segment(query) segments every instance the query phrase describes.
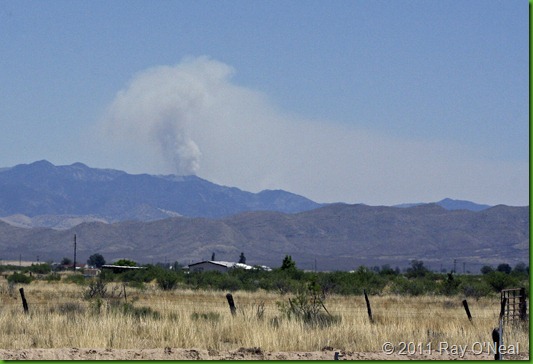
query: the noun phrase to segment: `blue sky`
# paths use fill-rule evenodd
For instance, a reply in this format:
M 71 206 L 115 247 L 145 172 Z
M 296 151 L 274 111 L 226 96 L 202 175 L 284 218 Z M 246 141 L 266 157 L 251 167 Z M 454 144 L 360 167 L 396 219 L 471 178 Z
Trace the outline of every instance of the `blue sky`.
M 4 1 L 0 1 L 0 167 L 46 159 L 55 164 L 69 164 L 79 161 L 94 167 L 122 169 L 134 173 L 193 173 L 214 182 L 253 191 L 282 188 L 322 202 L 338 201 L 388 205 L 405 202 L 436 201 L 446 197 L 472 200 L 480 203 L 528 205 L 529 175 L 528 3 L 524 1 L 84 1 Z M 150 95 L 157 95 L 157 100 L 149 105 Z

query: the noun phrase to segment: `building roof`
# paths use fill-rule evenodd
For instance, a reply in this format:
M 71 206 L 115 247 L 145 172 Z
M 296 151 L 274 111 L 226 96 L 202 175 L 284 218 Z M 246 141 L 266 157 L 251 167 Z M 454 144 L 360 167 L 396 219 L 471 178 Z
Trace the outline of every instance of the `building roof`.
M 102 265 L 102 268 L 115 269 L 142 269 L 145 267 L 129 266 L 111 265 Z
M 203 261 L 195 263 L 189 264 L 189 267 L 201 264 L 208 263 L 225 267 L 229 269 L 232 268 L 239 268 L 249 270 L 253 269 L 257 269 L 257 266 L 253 266 L 241 263 L 222 261 L 214 261 L 208 260 L 210 261 Z M 258 266 L 262 269 L 269 271 L 272 270 L 268 267 L 264 266 Z

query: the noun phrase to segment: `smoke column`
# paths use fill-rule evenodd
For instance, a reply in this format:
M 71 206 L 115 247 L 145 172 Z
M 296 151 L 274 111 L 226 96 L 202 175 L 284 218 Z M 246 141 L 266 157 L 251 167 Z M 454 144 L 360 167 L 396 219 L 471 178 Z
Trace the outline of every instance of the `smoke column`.
M 189 134 L 193 124 L 200 121 L 202 111 L 212 96 L 210 93 L 216 92 L 216 85 L 224 82 L 233 72 L 229 66 L 203 57 L 186 60 L 175 66 L 162 66 L 149 69 L 135 76 L 128 86 L 119 92 L 110 106 L 104 119 L 106 132 L 116 138 L 121 138 L 158 149 L 159 154 L 178 175 L 196 174 L 200 167 L 201 150 Z

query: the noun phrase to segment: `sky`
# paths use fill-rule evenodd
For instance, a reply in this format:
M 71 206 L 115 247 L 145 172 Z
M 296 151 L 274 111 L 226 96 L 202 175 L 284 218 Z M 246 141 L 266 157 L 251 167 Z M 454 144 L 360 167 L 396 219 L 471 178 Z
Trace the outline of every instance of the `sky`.
M 250 1 L 147 1 L 124 0 L 106 1 L 50 1 L 0 0 L 0 168 L 45 159 L 59 166 L 81 162 L 93 167 L 118 169 L 133 173 L 196 175 L 212 182 L 257 193 L 264 189 L 283 189 L 320 202 L 340 202 L 379 205 L 438 201 L 446 197 L 483 203 L 521 206 L 529 204 L 529 89 L 528 2 L 515 0 L 429 1 L 422 0 Z

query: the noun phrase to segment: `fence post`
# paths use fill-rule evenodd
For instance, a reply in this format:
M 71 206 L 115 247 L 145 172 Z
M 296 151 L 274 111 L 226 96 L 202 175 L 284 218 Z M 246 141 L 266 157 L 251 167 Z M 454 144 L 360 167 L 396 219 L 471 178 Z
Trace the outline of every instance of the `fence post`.
M 500 335 L 499 330 L 498 328 L 494 328 L 492 332 L 492 337 L 495 348 L 494 360 L 501 360 L 501 355 L 500 351 L 501 339 Z
M 507 301 L 507 298 L 504 296 L 501 301 L 501 307 L 499 317 L 500 320 L 503 320 L 505 313 L 505 309 Z
M 373 320 L 371 308 L 368 296 L 366 292 L 366 290 L 364 290 L 364 295 L 366 303 L 367 308 L 367 312 L 371 323 L 373 323 Z
M 230 309 L 232 315 L 235 316 L 236 314 L 236 309 L 232 295 L 233 294 L 228 293 L 226 296 Z
M 24 289 L 22 288 L 19 289 L 19 290 L 22 300 L 23 307 L 24 311 L 24 313 L 28 314 L 29 311 L 28 306 L 24 293 Z
M 468 305 L 467 300 L 466 299 L 462 301 L 464 307 L 468 318 L 470 322 L 471 320 L 472 322 L 472 318 Z

